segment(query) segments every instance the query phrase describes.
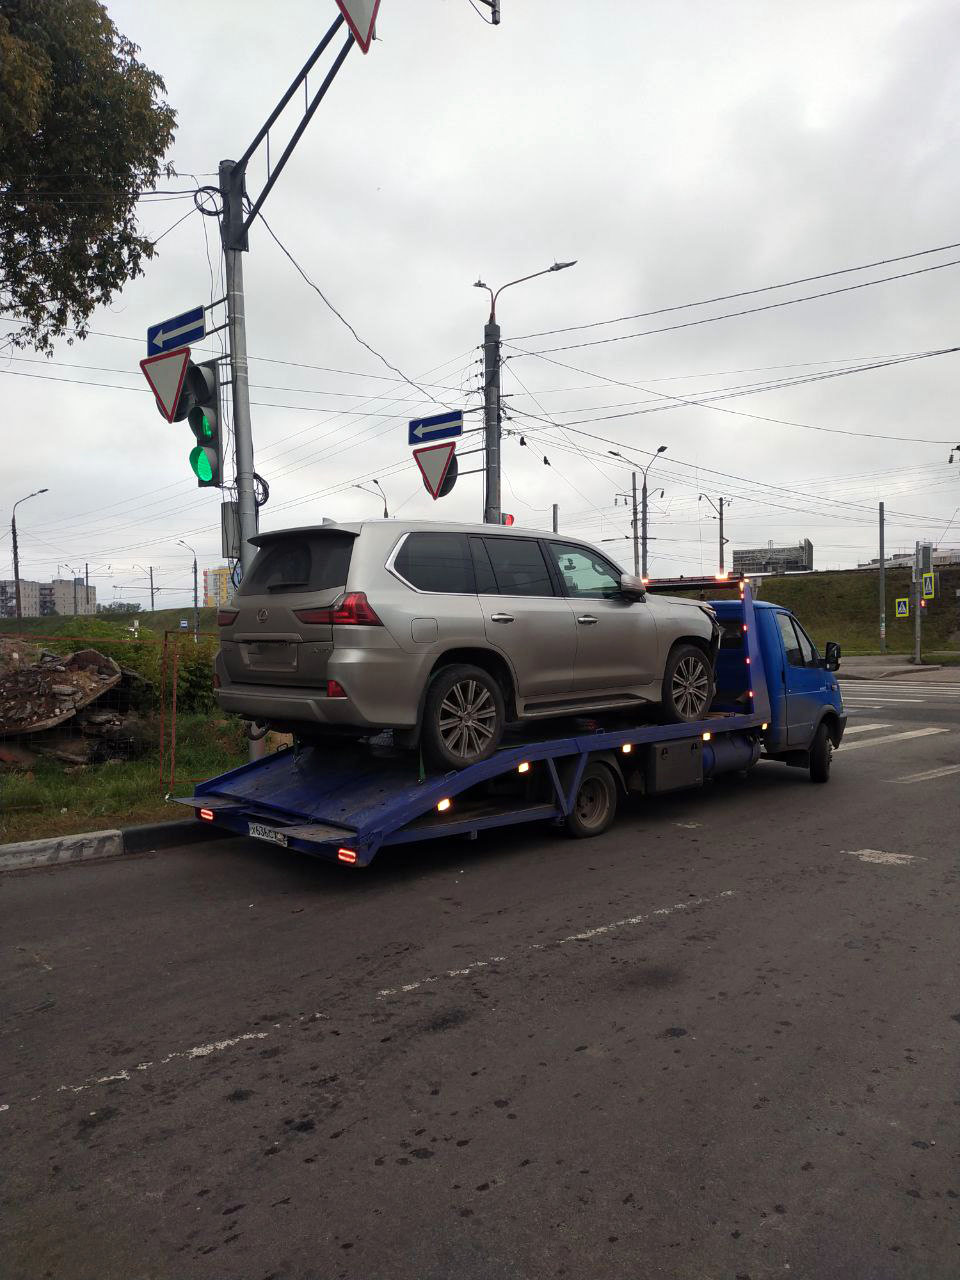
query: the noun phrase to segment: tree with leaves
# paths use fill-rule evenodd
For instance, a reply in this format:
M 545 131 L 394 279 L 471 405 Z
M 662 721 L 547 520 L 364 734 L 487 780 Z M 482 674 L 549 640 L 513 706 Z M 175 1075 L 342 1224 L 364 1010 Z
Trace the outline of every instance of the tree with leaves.
M 139 49 L 116 30 L 100 0 L 0 0 L 0 310 L 19 325 L 4 337 L 13 345 L 51 352 L 54 339 L 72 331 L 83 338 L 93 309 L 110 301 L 126 281 L 143 273 L 143 261 L 153 256 L 153 244 L 137 230 L 137 199 L 155 185 L 174 134 L 175 112 L 164 100 L 165 86 L 160 76 L 138 60 Z

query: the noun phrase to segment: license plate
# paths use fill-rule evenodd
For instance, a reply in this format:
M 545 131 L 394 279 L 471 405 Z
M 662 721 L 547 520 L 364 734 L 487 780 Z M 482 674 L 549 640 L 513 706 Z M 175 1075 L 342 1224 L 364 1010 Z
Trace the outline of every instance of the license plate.
M 287 847 L 288 843 L 287 836 L 282 832 L 274 828 L 257 823 L 251 822 L 248 825 L 248 832 L 249 836 L 274 843 L 282 846 Z

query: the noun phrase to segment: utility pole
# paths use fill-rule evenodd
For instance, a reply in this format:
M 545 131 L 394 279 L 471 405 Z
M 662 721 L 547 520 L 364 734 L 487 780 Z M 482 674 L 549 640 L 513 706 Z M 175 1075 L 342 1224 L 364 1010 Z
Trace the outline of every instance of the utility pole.
M 552 529 L 555 534 L 559 532 L 559 504 L 554 503 L 552 507 Z
M 640 468 L 643 479 L 641 494 L 641 563 L 640 572 L 642 577 L 647 578 L 648 507 L 647 472 L 660 455 L 667 451 L 667 445 L 660 445 L 645 467 Z M 636 476 L 633 475 L 633 501 L 634 523 L 636 519 Z M 607 450 L 608 453 L 629 462 L 619 450 Z M 636 551 L 635 553 L 635 570 L 636 568 Z
M 915 555 L 913 573 L 914 619 L 914 656 L 913 661 L 915 665 L 921 665 L 922 635 L 921 603 L 922 597 L 921 550 L 921 545 L 918 540 L 915 545 Z
M 637 481 L 637 473 L 633 470 L 632 475 L 632 517 L 631 521 L 633 548 L 634 576 L 640 575 L 638 516 Z M 646 544 L 646 518 L 644 514 L 644 547 Z M 646 488 L 644 482 L 644 502 L 646 502 Z
M 13 557 L 15 584 L 15 615 L 18 622 L 22 617 L 22 611 L 19 566 L 18 543 L 15 516 L 15 510 L 11 523 Z
M 194 635 L 195 643 L 198 643 L 199 637 L 199 618 L 198 585 L 197 555 L 194 548 L 181 539 L 178 539 L 178 544 L 183 546 L 193 554 L 193 583 Z
M 884 504 L 881 500 L 879 504 L 879 608 L 880 634 L 880 653 L 886 653 L 885 597 L 885 523 Z
M 725 575 L 725 546 L 728 540 L 724 537 L 724 507 L 733 504 L 730 500 L 720 496 L 716 502 L 708 495 L 700 494 L 698 501 L 707 500 L 717 514 L 717 518 L 719 522 L 719 575 Z
M 151 612 L 153 612 L 155 607 L 154 604 L 154 589 L 153 570 L 153 566 L 149 566 L 150 594 L 150 602 Z
M 484 498 L 484 523 L 501 523 L 501 477 L 500 456 L 501 434 L 501 365 L 500 328 L 496 318 L 496 301 L 500 292 L 514 285 L 576 265 L 574 261 L 556 262 L 550 267 L 506 283 L 495 291 L 478 278 L 474 286 L 487 290 L 491 299 L 490 315 L 484 329 L 484 473 L 485 477 Z
M 84 612 L 86 615 L 89 611 L 89 567 L 88 562 L 85 562 L 85 570 L 84 579 L 85 583 L 84 592 Z
M 501 370 L 500 328 L 491 310 L 491 316 L 484 328 L 484 444 L 485 452 L 484 523 L 500 524 L 501 511 L 500 475 L 501 413 Z

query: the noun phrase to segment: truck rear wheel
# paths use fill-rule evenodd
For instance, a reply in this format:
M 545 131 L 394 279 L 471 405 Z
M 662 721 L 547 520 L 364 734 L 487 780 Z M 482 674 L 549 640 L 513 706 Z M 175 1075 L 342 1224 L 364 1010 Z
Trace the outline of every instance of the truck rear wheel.
M 809 755 L 809 769 L 811 781 L 818 783 L 825 783 L 829 781 L 833 749 L 832 739 L 826 724 L 821 723 L 814 736 Z
M 610 769 L 604 764 L 588 764 L 584 770 L 573 806 L 566 819 L 566 827 L 569 834 L 577 838 L 587 838 L 599 835 L 606 831 L 615 818 L 618 798 L 617 784 Z

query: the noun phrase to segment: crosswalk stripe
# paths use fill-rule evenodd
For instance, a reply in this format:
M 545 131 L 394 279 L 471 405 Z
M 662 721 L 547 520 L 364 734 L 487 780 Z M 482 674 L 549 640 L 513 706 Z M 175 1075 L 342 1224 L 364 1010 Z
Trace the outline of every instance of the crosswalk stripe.
M 899 783 L 914 783 L 933 780 L 953 774 L 960 773 L 960 765 L 952 765 L 906 776 L 906 777 L 890 780 Z
M 890 728 L 890 724 L 880 723 L 872 723 L 866 724 L 848 725 L 845 731 L 844 738 L 852 734 L 861 733 L 874 730 Z
M 950 732 L 945 728 L 926 727 L 926 728 L 879 736 L 874 738 L 862 739 L 848 745 L 842 744 L 839 750 L 845 753 L 861 748 L 935 735 Z

